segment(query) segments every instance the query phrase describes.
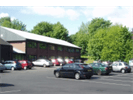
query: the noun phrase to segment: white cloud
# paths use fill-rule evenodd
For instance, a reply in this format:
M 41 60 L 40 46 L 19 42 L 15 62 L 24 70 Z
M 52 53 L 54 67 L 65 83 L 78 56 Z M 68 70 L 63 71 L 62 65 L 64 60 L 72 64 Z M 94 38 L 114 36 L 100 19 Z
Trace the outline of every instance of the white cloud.
M 81 12 L 86 16 L 89 21 L 90 21 L 90 19 L 97 17 L 101 17 L 107 20 L 110 20 L 114 25 L 115 23 L 122 24 L 124 26 L 131 28 L 133 28 L 133 7 L 128 7 L 130 6 L 126 7 L 122 6 L 123 7 L 90 7 L 92 8 L 88 7 L 84 8 Z
M 9 14 L 7 13 L 1 13 L 0 16 L 0 18 L 5 17 L 9 17 Z M 12 21 L 17 18 L 13 17 L 10 17 L 11 21 Z
M 16 18 L 15 17 L 11 17 L 11 21 L 15 20 Z
M 78 18 L 80 14 L 76 11 L 72 9 L 68 9 L 68 10 L 63 7 L 27 7 L 23 9 L 22 8 L 21 13 L 30 14 L 34 14 L 43 15 L 52 16 L 57 18 L 61 18 L 67 16 L 69 19 L 74 20 Z
M 9 17 L 9 14 L 7 13 L 1 13 L 0 16 L 0 18 L 5 17 Z

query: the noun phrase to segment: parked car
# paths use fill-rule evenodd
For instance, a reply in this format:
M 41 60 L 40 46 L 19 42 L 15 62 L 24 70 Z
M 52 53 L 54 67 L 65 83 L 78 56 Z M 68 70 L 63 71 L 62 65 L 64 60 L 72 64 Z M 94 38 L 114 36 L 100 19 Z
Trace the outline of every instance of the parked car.
M 101 75 L 102 74 L 106 74 L 107 75 L 111 73 L 112 69 L 112 67 L 111 66 L 100 63 L 92 63 L 88 65 L 93 68 L 93 74 Z
M 12 71 L 16 69 L 22 69 L 21 63 L 17 62 L 19 61 L 8 60 L 4 62 L 4 67 L 5 65 L 6 69 L 12 70 Z
M 56 59 L 51 59 L 52 64 L 55 66 L 61 65 L 60 64 L 60 62 Z
M 31 62 L 27 60 L 20 60 L 17 62 L 21 63 L 22 67 L 22 69 L 27 70 L 27 69 L 31 69 L 33 66 Z
M 74 62 L 77 63 L 81 63 L 83 61 L 80 59 L 75 59 Z
M 50 60 L 44 59 L 38 59 L 38 60 L 31 62 L 34 64 L 32 65 L 39 66 L 44 66 L 42 67 L 52 66 L 53 65 L 52 62 L 48 61 Z
M 130 74 L 131 70 L 131 67 L 125 62 L 120 61 L 116 61 L 112 63 L 112 71 L 120 71 L 122 73 L 129 72 Z
M 1 62 L 0 65 L 0 72 L 4 72 L 2 71 L 6 69 L 6 68 Z
M 133 67 L 133 60 L 129 60 L 129 66 Z
M 60 58 L 56 59 L 59 61 L 60 65 L 61 66 L 67 63 L 62 59 Z
M 90 79 L 93 75 L 93 69 L 86 64 L 80 63 L 74 63 L 70 64 L 67 64 L 63 66 L 62 67 L 55 70 L 54 71 L 55 78 L 56 76 L 57 78 L 60 77 L 74 77 L 75 79 L 86 78 Z
M 65 61 L 67 64 L 71 63 L 75 63 L 73 61 L 69 59 L 65 59 Z

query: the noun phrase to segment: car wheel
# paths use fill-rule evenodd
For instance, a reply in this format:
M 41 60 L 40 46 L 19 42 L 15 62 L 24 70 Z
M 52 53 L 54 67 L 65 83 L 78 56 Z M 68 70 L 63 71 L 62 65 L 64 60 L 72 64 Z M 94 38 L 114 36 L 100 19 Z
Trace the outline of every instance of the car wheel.
M 3 72 L 3 70 L 0 71 L 1 72 Z
M 106 73 L 106 75 L 109 75 L 109 73 Z
M 44 67 L 46 67 L 45 63 L 43 66 Z
M 56 72 L 55 75 L 56 78 L 59 78 L 60 76 L 59 72 Z
M 122 68 L 121 73 L 125 73 L 125 70 L 123 69 Z
M 24 70 L 27 70 L 27 67 L 25 65 Z
M 78 80 L 80 79 L 80 74 L 78 73 L 75 74 L 75 79 Z
M 98 70 L 97 73 L 97 75 L 101 75 L 101 70 Z
M 11 70 L 14 71 L 14 67 L 12 67 Z
M 127 72 L 130 73 L 131 73 L 131 69 L 130 71 Z

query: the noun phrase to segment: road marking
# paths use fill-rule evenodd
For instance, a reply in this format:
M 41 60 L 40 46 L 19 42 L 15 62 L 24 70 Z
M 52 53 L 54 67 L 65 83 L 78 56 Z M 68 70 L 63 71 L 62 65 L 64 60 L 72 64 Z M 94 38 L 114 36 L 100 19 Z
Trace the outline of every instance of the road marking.
M 119 80 L 112 79 L 104 78 L 100 78 L 100 80 L 109 80 L 116 81 L 127 82 L 131 82 L 132 84 L 133 81 L 129 81 Z
M 119 85 L 124 86 L 132 86 L 129 84 L 119 84 L 115 83 L 103 82 L 99 82 L 91 80 L 91 79 L 87 81 L 88 80 L 77 80 L 73 79 L 75 80 L 67 79 L 59 78 L 57 79 L 70 81 L 74 81 L 78 82 L 76 81 L 82 82 L 80 81 L 84 82 L 88 82 L 89 84 L 89 82 L 96 83 L 106 84 L 111 85 L 118 85 L 121 86 Z M 46 77 L 49 78 L 56 79 L 58 78 L 52 77 Z
M 0 92 L 1 93 L 7 93 L 14 92 L 18 92 L 22 90 L 11 90 L 13 91 L 8 91 Z

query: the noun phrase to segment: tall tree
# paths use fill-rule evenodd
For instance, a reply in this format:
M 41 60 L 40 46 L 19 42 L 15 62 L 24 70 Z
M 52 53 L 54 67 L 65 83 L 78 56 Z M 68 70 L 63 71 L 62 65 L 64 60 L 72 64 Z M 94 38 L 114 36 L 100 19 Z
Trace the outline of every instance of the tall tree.
M 19 30 L 26 31 L 26 25 L 22 23 L 22 22 L 17 19 L 16 19 L 12 21 L 11 21 L 10 17 L 4 17 L 0 19 L 0 25 L 6 27 L 15 29 Z
M 5 21 L 11 22 L 11 21 L 10 17 L 3 17 L 1 18 L 0 19 L 0 25 Z
M 108 20 L 104 20 L 103 18 L 95 18 L 93 19 L 92 19 L 91 23 L 90 23 L 88 28 L 89 30 L 89 35 L 92 36 L 94 35 L 97 30 L 101 28 L 105 28 L 109 27 L 112 23 Z
M 90 40 L 88 44 L 88 51 L 91 56 L 96 60 L 96 59 L 107 60 L 115 61 L 118 60 L 129 61 L 129 59 L 133 58 L 133 48 L 132 43 L 133 43 L 131 38 L 131 34 L 128 30 L 128 28 L 124 27 L 121 25 L 115 25 L 108 28 L 100 29 L 95 33 L 95 35 Z
M 66 40 L 67 42 L 69 38 L 68 35 L 68 30 L 65 28 L 64 27 L 60 22 L 56 22 L 58 23 L 54 24 L 53 29 L 53 33 L 52 37 L 59 39 Z
M 31 32 L 37 34 L 46 36 L 50 36 L 48 37 L 52 36 L 53 32 L 52 34 L 53 30 L 53 24 L 46 22 L 42 22 L 38 23 L 35 27 L 34 25 L 33 31 L 32 29 Z

